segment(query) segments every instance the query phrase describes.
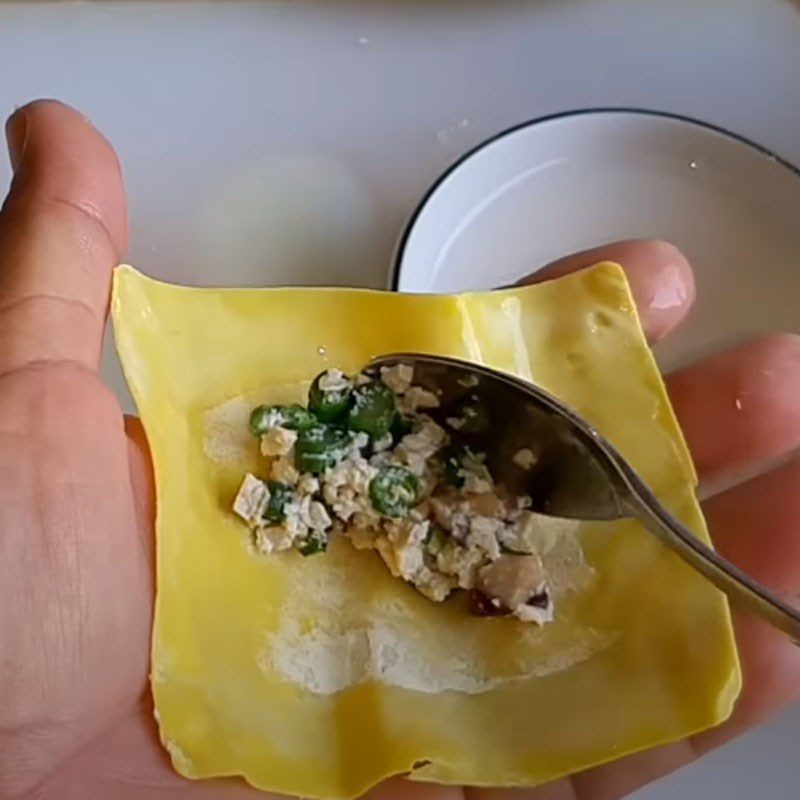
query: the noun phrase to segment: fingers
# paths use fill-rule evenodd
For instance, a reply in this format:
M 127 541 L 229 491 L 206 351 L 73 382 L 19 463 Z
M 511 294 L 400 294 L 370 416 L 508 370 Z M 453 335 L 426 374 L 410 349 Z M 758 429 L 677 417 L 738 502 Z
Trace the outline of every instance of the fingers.
M 667 381 L 668 390 L 703 483 L 707 486 L 730 480 L 738 474 L 755 470 L 800 447 L 800 343 L 800 337 L 792 335 L 773 335 L 750 343 L 673 374 Z
M 661 340 L 683 320 L 694 302 L 695 288 L 693 273 L 688 261 L 678 249 L 669 243 L 657 240 L 631 240 L 611 244 L 580 252 L 554 262 L 520 281 L 525 284 L 551 279 L 585 268 L 602 261 L 612 261 L 620 264 L 624 269 L 648 340 L 654 342 Z
M 403 778 L 394 778 L 389 780 L 362 796 L 361 800 L 463 800 L 464 794 L 460 788 L 420 782 L 413 783 Z
M 469 793 L 470 800 L 616 800 L 649 782 L 680 768 L 704 753 L 725 743 L 800 698 L 800 648 L 748 613 L 735 611 L 734 619 L 743 672 L 743 690 L 731 718 L 722 725 L 683 741 L 630 756 L 543 787 L 524 791 L 485 790 Z M 795 459 L 774 471 L 754 479 L 707 502 L 705 512 L 719 550 L 733 562 L 744 565 L 755 578 L 789 596 L 800 594 L 800 459 Z
M 43 360 L 69 360 L 92 369 L 98 368 L 112 268 L 117 264 L 126 245 L 127 227 L 124 193 L 119 165 L 110 144 L 78 112 L 53 101 L 39 101 L 17 111 L 7 123 L 8 148 L 15 172 L 9 196 L 0 215 L 0 374 Z
M 800 404 L 792 400 L 800 395 L 800 338 L 795 336 L 772 336 L 731 351 L 679 372 L 669 378 L 668 387 L 704 486 L 711 487 L 728 482 L 735 477 L 764 467 L 800 446 Z M 553 263 L 522 281 L 529 282 L 550 279 L 604 260 L 616 261 L 624 266 L 648 339 L 656 342 L 677 326 L 688 313 L 695 296 L 692 270 L 684 256 L 671 244 L 653 240 L 637 240 L 616 243 L 578 253 Z
M 746 565 L 749 575 L 781 592 L 792 594 L 800 592 L 800 459 L 793 459 L 781 467 L 707 501 L 704 505 L 704 511 L 710 527 L 714 531 L 716 547 L 730 560 Z
M 800 340 L 797 336 L 771 336 L 715 357 L 669 377 L 668 388 L 704 484 L 712 484 L 760 468 L 800 447 Z M 744 675 L 744 690 L 731 719 L 723 725 L 687 740 L 638 754 L 532 790 L 477 790 L 467 793 L 471 800 L 613 800 L 688 763 L 707 750 L 719 746 L 800 697 L 800 650 L 750 614 L 735 612 L 735 622 Z M 715 542 L 724 555 L 770 586 L 791 596 L 800 592 L 800 461 L 795 461 L 712 499 L 706 509 Z M 655 340 L 669 332 L 685 314 L 694 295 L 693 282 L 685 304 L 678 303 L 663 317 L 651 309 L 671 303 L 646 299 L 659 296 L 658 268 L 653 272 L 648 243 L 623 243 L 635 249 L 632 263 L 617 251 L 620 245 L 612 245 L 562 260 L 536 275 L 536 279 L 552 277 L 606 259 L 623 263 L 649 339 Z M 666 267 L 667 274 L 682 275 L 682 269 Z
M 42 790 L 42 796 L 56 797 L 60 800 L 79 800 L 94 796 L 125 800 L 288 800 L 288 796 L 262 792 L 248 786 L 244 781 L 236 778 L 195 781 L 186 781 L 173 769 L 166 751 L 160 742 L 151 699 L 145 698 L 141 705 L 121 719 L 102 737 L 88 747 Z M 463 800 L 461 789 L 420 783 L 414 784 L 399 778 L 390 780 L 363 796 L 362 800 Z
M 735 611 L 734 620 L 743 673 L 743 690 L 730 719 L 722 725 L 693 737 L 688 741 L 654 749 L 584 773 L 574 778 L 579 800 L 612 800 L 682 766 L 708 751 L 724 744 L 800 698 L 800 648 L 749 613 Z M 792 598 L 800 592 L 800 460 L 794 460 L 774 471 L 754 479 L 707 502 L 704 509 L 718 548 L 725 557 L 745 567 L 753 577 Z M 540 800 L 534 794 L 529 800 Z
M 578 800 L 569 777 L 555 782 L 532 789 L 465 788 L 465 800 Z
M 783 466 L 708 501 L 705 505 L 705 512 L 719 549 L 726 558 L 746 568 L 749 574 L 796 603 L 800 588 L 800 459 L 794 459 Z M 694 738 L 700 752 L 718 746 L 800 697 L 800 649 L 753 616 L 742 613 L 737 615 L 737 635 L 742 661 L 744 689 L 732 719 L 723 727 Z

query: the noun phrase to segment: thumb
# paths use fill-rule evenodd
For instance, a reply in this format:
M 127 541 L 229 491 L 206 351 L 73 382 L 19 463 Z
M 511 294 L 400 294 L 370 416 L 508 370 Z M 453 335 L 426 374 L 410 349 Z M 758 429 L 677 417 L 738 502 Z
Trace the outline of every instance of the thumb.
M 15 172 L 10 192 L 0 215 L 0 375 L 42 361 L 69 361 L 94 370 L 99 364 L 112 269 L 118 262 L 127 243 L 127 224 L 124 191 L 119 164 L 112 148 L 81 114 L 55 101 L 37 101 L 16 111 L 6 124 L 10 158 Z

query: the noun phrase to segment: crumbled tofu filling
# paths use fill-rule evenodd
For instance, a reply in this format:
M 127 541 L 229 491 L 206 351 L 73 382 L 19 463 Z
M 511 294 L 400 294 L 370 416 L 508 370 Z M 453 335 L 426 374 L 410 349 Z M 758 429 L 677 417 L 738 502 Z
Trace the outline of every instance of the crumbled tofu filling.
M 320 390 L 324 392 L 329 392 L 338 393 L 347 389 L 351 384 L 350 380 L 346 377 L 342 371 L 337 369 L 329 369 L 320 376 L 319 385 Z
M 457 590 L 470 592 L 472 610 L 482 615 L 507 616 L 541 625 L 553 620 L 554 608 L 549 582 L 539 554 L 559 529 L 556 521 L 532 513 L 530 497 L 513 496 L 495 483 L 482 455 L 458 444 L 459 430 L 477 416 L 474 408 L 466 407 L 456 417 L 437 412 L 441 402 L 436 393 L 414 383 L 414 368 L 403 364 L 380 370 L 380 375 L 360 374 L 352 378 L 333 368 L 317 377 L 305 417 L 282 407 L 260 407 L 254 411 L 263 457 L 265 479 L 247 473 L 233 504 L 233 511 L 252 528 L 256 551 L 264 555 L 294 549 L 307 556 L 324 551 L 332 535 L 345 536 L 355 548 L 376 551 L 392 575 L 410 584 L 430 600 L 441 603 Z M 513 462 L 526 471 L 536 464 L 534 451 L 524 448 L 514 455 Z
M 261 437 L 261 451 L 264 456 L 269 457 L 275 457 L 286 456 L 291 452 L 297 437 L 296 432 L 277 426 L 272 428 L 265 434 Z
M 515 464 L 523 469 L 528 470 L 532 468 L 537 463 L 537 457 L 531 449 L 527 448 L 522 448 L 514 454 L 512 459 Z

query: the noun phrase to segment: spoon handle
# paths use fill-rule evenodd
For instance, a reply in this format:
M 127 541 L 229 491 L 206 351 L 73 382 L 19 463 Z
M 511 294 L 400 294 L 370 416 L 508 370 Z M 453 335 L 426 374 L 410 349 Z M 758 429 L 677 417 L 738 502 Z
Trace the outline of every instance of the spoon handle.
M 632 502 L 634 514 L 646 527 L 690 566 L 703 575 L 733 601 L 738 602 L 790 637 L 796 644 L 800 644 L 800 611 L 787 603 L 772 591 L 755 580 L 700 541 L 695 535 L 668 512 L 637 477 L 626 474 L 625 478 L 632 495 L 628 499 Z

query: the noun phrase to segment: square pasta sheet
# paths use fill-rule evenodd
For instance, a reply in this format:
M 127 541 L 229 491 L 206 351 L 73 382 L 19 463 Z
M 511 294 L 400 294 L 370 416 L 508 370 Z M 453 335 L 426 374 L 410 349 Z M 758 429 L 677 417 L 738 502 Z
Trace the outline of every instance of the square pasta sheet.
M 421 296 L 346 289 L 194 289 L 160 284 L 125 266 L 116 271 L 113 312 L 118 349 L 150 441 L 157 480 L 157 594 L 151 676 L 162 736 L 177 771 L 190 778 L 239 775 L 256 787 L 315 798 L 353 798 L 389 775 L 410 772 L 411 779 L 477 785 L 533 785 L 707 728 L 728 718 L 741 685 L 727 600 L 634 523 L 586 524 L 553 542 L 544 558 L 555 580 L 556 622 L 541 628 L 511 620 L 470 618 L 458 601 L 435 605 L 389 574 L 377 555 L 338 541 L 324 554 L 305 559 L 296 552 L 267 557 L 254 555 L 249 530 L 231 514 L 230 504 L 245 471 L 263 468 L 256 441 L 247 431 L 248 412 L 256 403 L 303 402 L 311 378 L 330 365 L 355 373 L 375 354 L 414 350 L 470 359 L 535 381 L 585 415 L 628 458 L 665 504 L 705 542 L 709 539 L 694 493 L 696 477 L 654 361 L 644 339 L 623 272 L 614 264 L 604 265 L 534 287 L 452 296 Z

